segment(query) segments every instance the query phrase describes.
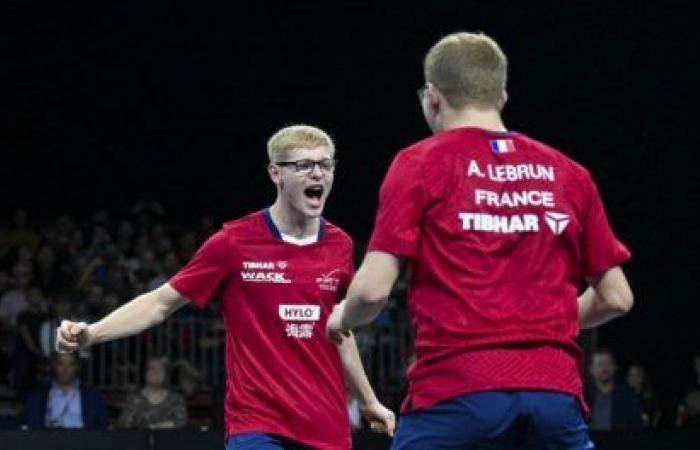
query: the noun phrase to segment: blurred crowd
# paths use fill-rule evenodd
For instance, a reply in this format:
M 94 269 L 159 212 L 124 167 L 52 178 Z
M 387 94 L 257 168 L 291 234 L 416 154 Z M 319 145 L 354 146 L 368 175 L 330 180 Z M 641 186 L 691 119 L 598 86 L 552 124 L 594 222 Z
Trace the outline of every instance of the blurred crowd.
M 163 207 L 155 201 L 140 201 L 123 217 L 113 217 L 108 211 L 98 211 L 87 220 L 79 221 L 67 214 L 49 223 L 36 223 L 26 210 L 18 209 L 8 220 L 0 219 L 0 427 L 127 428 L 174 428 L 193 424 L 193 403 L 197 387 L 186 382 L 198 378 L 197 370 L 185 361 L 171 361 L 161 355 L 144 355 L 139 387 L 112 397 L 90 385 L 85 376 L 85 355 L 57 355 L 53 353 L 55 331 L 61 318 L 93 322 L 125 302 L 166 282 L 194 253 L 202 242 L 219 227 L 213 217 L 205 216 L 194 226 L 182 227 L 169 224 Z M 663 392 L 679 392 L 672 399 L 658 398 L 653 377 L 642 364 L 629 364 L 621 371 L 611 350 L 598 349 L 588 358 L 586 396 L 591 409 L 591 428 L 595 430 L 631 430 L 660 427 L 700 427 L 700 352 L 692 358 L 692 372 L 675 388 Z M 405 282 L 399 282 L 393 294 L 389 308 L 369 327 L 356 335 L 369 376 L 383 401 L 398 408 L 405 382 L 402 376 L 411 360 L 410 337 L 405 305 Z M 219 384 L 207 387 L 207 420 L 195 423 L 221 427 L 223 387 Z M 355 427 L 361 427 L 356 401 L 349 398 L 349 411 Z M 200 346 L 217 349 L 222 344 L 212 336 L 201 338 Z M 190 313 L 214 322 L 218 321 L 216 310 Z M 175 368 L 182 374 L 178 383 L 172 383 Z

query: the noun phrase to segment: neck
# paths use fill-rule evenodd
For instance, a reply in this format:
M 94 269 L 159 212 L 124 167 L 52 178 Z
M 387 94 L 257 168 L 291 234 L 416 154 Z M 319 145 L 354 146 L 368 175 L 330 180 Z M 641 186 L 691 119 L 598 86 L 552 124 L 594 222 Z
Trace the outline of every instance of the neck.
M 319 218 L 309 217 L 292 210 L 289 206 L 278 197 L 276 201 L 270 208 L 270 213 L 273 221 L 281 233 L 298 238 L 306 237 L 318 233 L 319 223 Z
M 68 390 L 73 388 L 77 386 L 77 380 L 74 381 L 66 383 L 63 383 L 56 381 L 56 386 L 63 390 Z
M 484 110 L 472 108 L 466 108 L 459 110 L 446 110 L 442 112 L 442 129 L 445 131 L 457 128 L 468 127 L 472 127 L 479 128 L 491 131 L 496 131 L 503 132 L 507 131 L 500 114 L 496 109 L 486 109 Z
M 609 380 L 605 381 L 596 381 L 595 383 L 598 389 L 599 390 L 604 393 L 608 394 L 609 393 L 613 390 L 614 385 L 614 381 L 612 380 Z

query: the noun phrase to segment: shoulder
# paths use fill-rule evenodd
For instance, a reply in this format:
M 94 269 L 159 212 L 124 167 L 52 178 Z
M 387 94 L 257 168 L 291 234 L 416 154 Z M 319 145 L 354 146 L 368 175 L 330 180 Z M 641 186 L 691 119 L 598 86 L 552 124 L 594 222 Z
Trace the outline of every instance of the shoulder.
M 332 242 L 341 244 L 346 245 L 352 247 L 353 241 L 350 235 L 341 228 L 333 223 L 329 221 L 324 219 L 324 238 Z
M 538 159 L 547 161 L 556 167 L 555 168 L 568 174 L 577 180 L 582 181 L 591 180 L 590 172 L 582 165 L 567 155 L 557 148 L 522 133 L 515 133 L 515 138 L 518 146 L 524 147 L 527 152 L 538 157 Z

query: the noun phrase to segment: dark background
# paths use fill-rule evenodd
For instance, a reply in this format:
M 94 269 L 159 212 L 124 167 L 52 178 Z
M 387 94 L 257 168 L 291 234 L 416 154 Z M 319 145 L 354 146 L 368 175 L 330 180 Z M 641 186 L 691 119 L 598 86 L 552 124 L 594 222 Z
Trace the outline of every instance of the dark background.
M 623 364 L 638 360 L 650 367 L 658 387 L 672 390 L 690 374 L 690 355 L 700 349 L 700 302 L 695 292 L 698 268 L 698 149 L 696 137 L 697 21 L 683 2 L 511 2 L 422 2 L 325 3 L 219 2 L 122 3 L 34 2 L 4 1 L 0 7 L 0 187 L 0 220 L 7 221 L 15 207 L 26 206 L 36 221 L 51 220 L 64 211 L 84 218 L 104 207 L 119 216 L 141 197 L 163 202 L 171 223 L 194 223 L 207 212 L 222 220 L 268 205 L 275 194 L 265 175 L 267 137 L 283 125 L 305 121 L 329 130 L 336 140 L 341 165 L 325 215 L 363 242 L 371 230 L 378 186 L 394 152 L 427 134 L 414 90 L 422 84 L 422 56 L 441 35 L 458 30 L 483 30 L 497 39 L 510 59 L 509 101 L 504 114 L 508 126 L 558 147 L 591 170 L 598 183 L 616 232 L 635 254 L 626 268 L 638 303 L 631 314 L 600 331 L 600 342 L 613 348 Z

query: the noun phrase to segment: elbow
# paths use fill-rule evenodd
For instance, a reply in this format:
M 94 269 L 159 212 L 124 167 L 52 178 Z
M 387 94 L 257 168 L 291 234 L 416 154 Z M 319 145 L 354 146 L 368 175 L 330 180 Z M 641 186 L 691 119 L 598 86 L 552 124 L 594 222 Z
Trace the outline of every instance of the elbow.
M 359 302 L 364 305 L 379 309 L 383 308 L 387 305 L 390 292 L 390 289 L 376 288 L 371 288 L 363 291 L 358 297 Z
M 610 297 L 607 303 L 611 310 L 612 310 L 619 315 L 624 315 L 630 312 L 634 305 L 634 296 L 630 290 L 625 290 L 621 292 L 616 292 L 609 296 Z

